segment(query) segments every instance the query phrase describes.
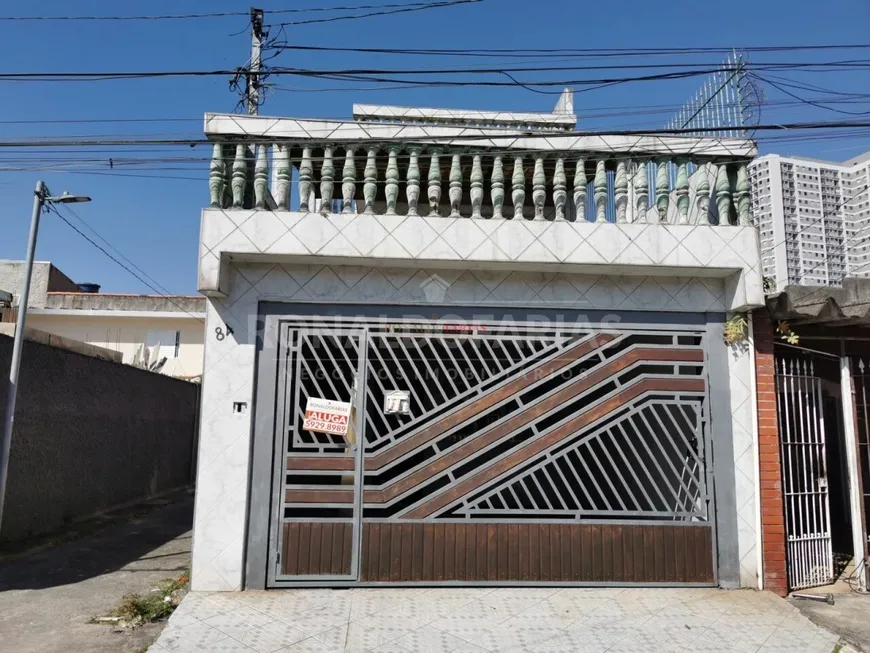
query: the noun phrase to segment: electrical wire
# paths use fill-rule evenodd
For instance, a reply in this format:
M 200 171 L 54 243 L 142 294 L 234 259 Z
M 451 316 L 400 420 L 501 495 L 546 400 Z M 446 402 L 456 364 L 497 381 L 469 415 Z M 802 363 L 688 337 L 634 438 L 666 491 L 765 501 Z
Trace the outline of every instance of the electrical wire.
M 870 111 L 856 112 L 848 111 L 827 106 L 817 102 L 808 100 L 797 95 L 789 91 L 780 84 L 753 72 L 747 73 L 757 79 L 769 85 L 796 100 L 807 105 L 845 115 L 858 116 L 870 115 Z
M 582 121 L 612 117 L 668 115 L 681 108 L 683 105 L 653 104 L 634 104 L 614 106 L 590 106 L 585 108 L 581 116 Z M 170 117 L 168 118 L 99 118 L 77 119 L 24 119 L 0 120 L 0 125 L 37 125 L 143 123 L 180 122 L 202 123 L 202 117 Z M 807 99 L 811 101 L 842 104 L 856 104 L 870 101 L 870 93 L 848 93 L 849 97 L 835 98 L 813 97 Z M 333 91 L 375 91 L 392 89 L 379 87 L 330 89 L 326 88 L 291 88 L 272 86 L 276 90 L 285 90 L 295 92 L 308 92 L 317 93 Z M 765 101 L 765 107 L 790 107 L 803 105 L 804 101 L 786 100 Z M 727 108 L 738 107 L 737 101 L 722 104 Z M 334 119 L 341 120 L 344 116 L 336 116 Z M 826 93 L 827 89 L 819 89 Z
M 64 208 L 83 225 L 95 236 L 104 243 L 107 247 L 113 251 L 128 264 L 134 268 L 162 291 L 168 295 L 173 295 L 170 291 L 147 273 L 140 267 L 127 257 L 98 232 L 86 221 L 73 210 L 71 206 L 64 204 Z
M 281 27 L 287 27 L 352 20 L 404 13 L 415 12 L 425 10 L 450 7 L 467 4 L 475 4 L 483 1 L 481 0 L 445 0 L 440 2 L 418 3 L 407 3 L 397 8 L 381 10 L 363 14 L 357 14 L 299 21 L 282 22 L 278 25 Z
M 672 128 L 629 130 L 565 131 L 537 131 L 525 132 L 513 129 L 505 129 L 505 133 L 486 133 L 486 140 L 523 140 L 611 135 L 636 136 L 683 136 L 721 131 L 721 127 L 692 127 L 688 128 Z M 33 147 L 141 146 L 162 145 L 180 145 L 189 146 L 215 144 L 207 138 L 187 139 L 166 139 L 128 138 L 124 139 L 99 139 L 59 140 L 21 139 L 0 141 L 0 148 Z M 754 125 L 753 130 L 762 131 L 820 130 L 870 127 L 870 120 L 841 120 L 766 124 Z M 422 140 L 438 140 L 424 136 L 414 139 L 399 136 L 379 138 L 377 143 L 410 143 Z M 245 143 L 254 138 L 264 138 L 265 134 L 231 136 L 225 139 L 226 143 Z M 481 140 L 480 134 L 457 134 L 448 138 L 452 142 Z M 308 125 L 305 131 L 315 138 L 320 131 L 325 136 L 334 132 L 334 126 L 326 125 L 321 131 Z M 333 146 L 358 145 L 360 139 L 328 139 Z M 742 141 L 747 139 L 716 139 L 714 141 Z M 314 122 L 332 123 L 336 121 L 310 120 Z
M 339 47 L 294 44 L 279 44 L 271 47 L 281 50 L 286 50 L 380 54 L 393 54 L 419 56 L 493 57 L 515 58 L 528 57 L 582 57 L 595 58 L 668 56 L 692 54 L 731 54 L 732 48 L 701 47 L 693 48 L 562 48 L 530 49 L 515 48 L 507 49 L 431 49 L 395 48 Z M 832 44 L 823 45 L 765 46 L 745 47 L 740 50 L 752 53 L 870 49 L 870 44 Z
M 174 300 L 173 296 L 165 294 L 160 291 L 153 285 L 144 279 L 130 268 L 119 260 L 68 220 L 53 204 L 48 204 L 47 209 L 53 212 L 65 223 L 78 234 L 114 262 L 159 296 L 169 301 L 183 312 L 204 324 L 206 322 L 201 318 L 188 311 Z M 68 210 L 70 207 L 64 207 Z
M 471 68 L 403 69 L 368 68 L 336 69 L 272 68 L 266 72 L 270 75 L 278 76 L 285 75 L 346 81 L 366 81 L 405 84 L 423 84 L 437 86 L 459 86 L 472 85 L 517 86 L 521 85 L 544 86 L 589 85 L 618 82 L 623 83 L 685 78 L 721 72 L 721 63 L 685 63 L 681 64 L 640 64 L 601 66 L 563 66 L 508 68 Z M 582 70 L 631 69 L 668 69 L 677 67 L 689 69 L 649 75 L 592 79 L 509 82 L 488 80 L 407 80 L 378 77 L 382 75 L 499 75 L 521 72 L 558 72 Z M 75 72 L 0 72 L 0 81 L 102 81 L 200 76 L 231 76 L 237 74 L 239 70 L 210 70 L 143 71 L 131 72 L 105 71 Z M 849 71 L 870 69 L 870 59 L 821 62 L 770 62 L 743 66 L 747 70 L 767 72 L 775 70 L 801 70 L 807 72 Z
M 862 236 L 862 232 L 870 225 L 870 221 L 860 227 L 858 232 L 851 237 L 845 240 L 842 247 L 844 254 L 855 240 L 857 238 Z M 804 271 L 800 271 L 799 282 L 805 277 L 811 274 L 822 266 L 828 264 L 827 257 L 808 270 Z M 820 219 L 824 219 L 836 214 L 842 208 L 858 195 L 867 190 L 870 186 L 866 186 L 851 197 L 844 201 L 842 205 L 834 210 L 834 213 L 827 216 L 823 215 Z M 803 231 L 803 229 L 793 234 L 796 236 Z M 814 226 L 815 222 L 805 227 Z
M 760 257 L 774 250 L 781 245 L 786 244 L 788 240 L 795 240 L 797 236 L 812 227 L 817 226 L 819 222 L 824 220 L 840 212 L 845 205 L 870 188 L 870 185 L 865 185 L 849 197 L 843 200 L 832 210 L 816 218 L 811 220 L 805 225 L 779 242 L 761 251 Z M 820 266 L 818 265 L 808 272 L 808 273 Z
M 150 21 L 155 20 L 189 19 L 235 17 L 248 17 L 250 12 L 222 12 L 187 14 L 153 15 L 123 16 L 116 15 L 108 16 L 76 16 L 72 15 L 62 16 L 0 16 L 0 21 L 117 21 L 140 20 Z M 315 7 L 268 10 L 268 14 L 318 13 L 340 11 L 352 11 L 374 9 L 385 9 L 407 7 L 411 5 L 424 6 L 433 3 L 416 2 L 418 3 L 403 3 L 364 5 L 347 5 L 328 7 Z M 463 0 L 465 2 L 482 0 Z
M 172 118 L 130 118 L 68 119 L 32 119 L 10 120 L 0 120 L 0 124 L 86 124 L 97 123 L 101 124 L 106 123 L 144 123 L 167 122 L 201 122 L 201 118 L 174 117 Z

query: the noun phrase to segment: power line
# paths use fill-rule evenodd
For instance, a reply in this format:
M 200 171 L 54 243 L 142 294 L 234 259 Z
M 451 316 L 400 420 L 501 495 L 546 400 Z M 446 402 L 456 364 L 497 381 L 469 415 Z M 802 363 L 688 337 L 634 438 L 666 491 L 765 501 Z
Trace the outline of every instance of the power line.
M 405 13 L 439 8 L 443 8 L 466 4 L 472 4 L 482 2 L 482 0 L 445 0 L 440 2 L 418 3 L 408 3 L 396 6 L 397 8 L 376 11 L 364 14 L 339 16 L 317 19 L 312 19 L 300 21 L 293 21 L 280 23 L 279 27 L 285 27 L 334 22 Z
M 190 167 L 172 167 L 176 166 L 193 166 L 197 169 L 205 169 L 205 164 L 212 160 L 210 156 L 196 157 L 160 157 L 146 156 L 121 158 L 116 156 L 113 150 L 95 150 L 113 154 L 109 157 L 53 156 L 44 157 L 29 151 L 14 156 L 0 157 L 0 165 L 25 164 L 42 164 L 31 168 L 17 168 L 3 167 L 0 171 L 51 170 L 63 165 L 82 167 L 98 167 L 107 171 L 119 172 L 132 166 L 151 166 L 161 163 L 160 167 L 149 167 L 154 170 L 190 170 Z M 870 138 L 870 133 L 853 130 L 833 135 L 825 134 L 792 135 L 772 136 L 763 142 L 780 144 L 824 141 L 853 140 L 860 137 Z M 530 156 L 541 152 L 536 149 L 530 148 L 492 149 L 485 150 L 488 155 Z M 615 160 L 636 158 L 638 156 L 630 153 L 623 155 L 610 154 L 607 158 Z M 410 154 L 401 152 L 397 154 L 397 161 L 406 161 L 410 159 Z M 322 162 L 323 156 L 312 155 L 310 159 L 313 163 Z M 694 150 L 694 154 L 703 154 L 707 147 Z M 151 152 L 170 152 L 173 150 L 151 150 Z M 364 158 L 364 153 L 360 152 L 360 159 Z M 145 150 L 136 153 L 147 154 Z M 88 153 L 96 151 L 88 149 Z M 57 150 L 58 155 L 63 150 Z
M 690 128 L 665 128 L 661 129 L 572 131 L 559 132 L 545 131 L 523 132 L 518 130 L 507 133 L 486 133 L 487 140 L 506 140 L 592 136 L 600 135 L 657 136 L 668 135 L 673 136 L 720 131 L 719 127 L 694 127 Z M 204 138 L 178 139 L 129 139 L 57 140 L 12 140 L 0 141 L 0 148 L 31 147 L 70 147 L 178 145 L 190 146 L 209 144 L 214 144 L 211 140 Z M 870 120 L 844 120 L 836 121 L 801 122 L 765 124 L 752 127 L 759 131 L 818 130 L 827 129 L 863 128 L 870 127 Z M 416 139 L 409 139 L 405 137 L 379 138 L 378 143 L 406 143 L 438 139 L 422 136 Z M 265 136 L 253 134 L 249 136 L 241 135 L 224 139 L 226 143 L 238 142 L 245 143 L 252 139 L 261 139 Z M 458 134 L 447 138 L 449 141 L 478 140 L 482 137 L 478 134 Z M 330 139 L 330 144 L 337 146 L 358 144 L 360 139 L 337 140 Z M 325 136 L 335 131 L 331 125 L 322 130 Z M 315 137 L 318 131 L 308 128 L 308 133 Z M 741 140 L 745 139 L 715 139 L 718 140 Z
M 823 265 L 829 264 L 827 258 L 820 261 L 813 267 L 806 271 L 800 271 L 798 279 L 798 282 L 815 271 Z M 843 246 L 844 256 L 847 249 L 855 238 L 861 235 L 861 232 L 869 225 L 865 224 L 860 229 L 855 235 L 845 240 Z
M 821 221 L 837 213 L 849 202 L 856 198 L 861 193 L 870 188 L 870 185 L 866 185 L 859 189 L 848 198 L 842 201 L 830 211 L 821 215 L 817 218 L 811 220 L 800 229 L 791 234 L 781 241 L 761 251 L 761 257 L 785 243 L 790 239 L 794 240 L 799 235 L 809 228 L 815 226 Z
M 214 12 L 210 13 L 122 16 L 117 15 L 105 16 L 75 16 L 71 15 L 61 16 L 0 16 L 0 20 L 9 21 L 99 21 L 160 20 L 241 17 L 247 17 L 250 12 Z M 328 7 L 315 7 L 267 10 L 270 14 L 321 13 L 325 12 L 399 8 L 414 5 L 422 7 L 433 3 L 416 2 L 412 3 L 361 5 L 347 5 Z M 466 2 L 476 2 L 481 0 L 462 0 Z
M 33 172 L 37 171 L 66 172 L 76 174 L 127 177 L 188 180 L 203 182 L 207 177 L 209 157 L 176 158 L 168 157 L 139 157 L 123 160 L 110 169 L 107 159 L 65 157 L 46 159 L 36 157 L 23 156 L 19 157 L 0 158 L 0 172 Z M 520 157 L 526 159 L 535 157 L 540 151 L 533 149 L 487 150 L 489 156 Z M 621 154 L 610 153 L 604 156 L 611 161 L 629 161 L 655 156 L 654 151 L 637 151 Z M 848 132 L 842 136 L 818 136 L 813 138 L 826 141 L 847 140 L 853 143 L 860 133 Z M 692 150 L 688 156 L 702 156 L 709 148 L 718 146 L 715 142 Z M 202 175 L 198 177 L 178 175 L 136 174 L 141 173 L 176 172 L 193 172 Z M 810 137 L 791 136 L 779 142 L 809 142 Z M 410 154 L 399 154 L 397 158 L 402 164 L 410 159 Z M 324 161 L 324 156 L 311 156 L 312 165 Z M 386 179 L 380 179 L 375 183 L 386 184 Z
M 140 267 L 127 257 L 98 232 L 87 222 L 82 218 L 68 205 L 64 205 L 67 211 L 73 216 L 101 241 L 131 266 L 148 279 L 156 286 L 168 295 L 172 294 L 170 291 L 149 275 Z
M 563 48 L 529 49 L 425 49 L 403 48 L 327 47 L 327 46 L 276 44 L 271 47 L 280 50 L 290 50 L 379 54 L 394 54 L 420 56 L 492 57 L 516 58 L 529 57 L 588 57 L 592 58 L 666 56 L 692 54 L 730 54 L 733 48 L 700 47 L 695 48 Z M 855 44 L 849 45 L 833 44 L 827 45 L 766 46 L 740 48 L 748 52 L 783 52 L 870 49 L 870 44 Z
M 381 68 L 321 69 L 289 68 L 273 68 L 268 71 L 270 75 L 285 75 L 349 81 L 365 81 L 449 86 L 480 85 L 509 86 L 530 85 L 537 86 L 576 85 L 640 81 L 652 81 L 662 79 L 677 79 L 721 72 L 721 66 L 717 63 L 668 63 L 664 64 L 621 64 L 617 65 L 492 68 L 393 69 Z M 532 72 L 560 72 L 584 70 L 671 69 L 684 68 L 690 69 L 644 76 L 571 80 L 551 80 L 516 82 L 470 81 L 445 80 L 423 81 L 383 79 L 373 76 L 384 75 L 501 75 L 505 73 Z M 0 72 L 0 81 L 106 81 L 115 80 L 201 76 L 224 76 L 236 74 L 238 70 L 210 70 L 145 71 L 31 72 Z M 776 70 L 802 70 L 810 72 L 827 72 L 840 69 L 848 71 L 870 69 L 870 59 L 819 62 L 768 62 L 761 64 L 746 64 L 745 69 L 765 71 Z
M 34 119 L 12 120 L 0 120 L 0 124 L 79 124 L 102 123 L 141 123 L 164 122 L 201 122 L 202 118 L 126 118 L 120 119 L 116 118 L 84 119 L 52 119 L 46 120 Z
M 34 119 L 0 120 L 0 124 L 8 125 L 99 124 L 151 123 L 172 122 L 191 122 L 202 123 L 202 117 L 169 117 L 167 118 L 99 118 L 77 119 Z M 585 106 L 581 119 L 585 120 L 615 116 L 632 116 L 669 114 L 682 105 L 657 104 L 633 105 L 595 106 Z M 870 101 L 870 93 L 842 93 L 825 89 L 814 89 L 820 92 L 828 92 L 844 96 L 840 98 L 811 97 L 807 100 L 831 104 L 856 104 Z M 284 90 L 295 92 L 366 91 L 393 90 L 383 87 L 355 88 L 344 87 L 340 89 L 318 88 L 287 88 L 272 86 L 272 90 Z M 765 102 L 765 107 L 784 107 L 802 105 L 805 100 L 774 100 Z M 738 102 L 728 102 L 724 106 L 738 106 Z M 766 75 L 769 79 L 776 76 Z M 598 114 L 591 112 L 603 112 Z
M 756 73 L 750 72 L 751 76 L 761 81 L 766 83 L 789 96 L 807 105 L 845 115 L 857 116 L 870 115 L 870 111 L 858 112 L 853 112 L 826 106 L 820 103 L 802 98 L 783 87 L 789 84 L 780 84 L 766 78 Z
M 205 321 L 188 311 L 182 306 L 175 301 L 171 295 L 164 294 L 122 262 L 70 222 L 53 204 L 47 204 L 48 210 L 52 211 L 65 223 L 78 234 L 101 252 L 158 295 L 169 301 L 183 312 L 197 320 L 205 324 Z

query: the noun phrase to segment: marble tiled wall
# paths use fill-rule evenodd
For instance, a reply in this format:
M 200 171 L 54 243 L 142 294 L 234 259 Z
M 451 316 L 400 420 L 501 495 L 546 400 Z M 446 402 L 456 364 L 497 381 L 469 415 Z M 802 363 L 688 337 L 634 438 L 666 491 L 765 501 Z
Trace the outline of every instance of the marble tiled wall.
M 725 309 L 739 310 L 764 304 L 757 233 L 752 226 L 621 224 L 555 221 L 495 220 L 418 216 L 333 214 L 326 216 L 314 213 L 205 209 L 202 214 L 198 289 L 208 296 L 226 295 L 227 267 L 229 260 L 316 261 L 351 266 L 401 266 L 412 268 L 467 270 L 559 270 L 586 274 L 617 273 L 643 277 L 700 276 L 725 280 Z
M 729 384 L 731 407 L 735 473 L 735 494 L 737 506 L 738 547 L 740 562 L 740 575 L 741 587 L 757 587 L 757 577 L 761 571 L 758 566 L 758 555 L 759 537 L 757 519 L 758 467 L 757 436 L 753 419 L 756 403 L 752 378 L 754 373 L 752 348 L 745 343 L 729 346 Z
M 248 472 L 251 443 L 257 304 L 262 300 L 335 303 L 386 302 L 411 306 L 436 305 L 511 306 L 587 310 L 725 311 L 725 287 L 722 279 L 566 274 L 550 272 L 525 272 L 344 266 L 236 263 L 227 266 L 227 298 L 208 300 L 200 445 L 192 562 L 193 589 L 234 591 L 242 587 Z M 735 454 L 738 465 L 738 503 L 742 584 L 755 587 L 754 551 L 756 544 L 754 505 L 755 480 L 751 472 L 752 431 L 743 429 L 751 401 L 746 390 L 750 387 L 747 355 L 735 356 L 730 364 L 732 409 L 735 415 Z M 246 402 L 248 410 L 241 414 L 233 412 L 233 402 Z

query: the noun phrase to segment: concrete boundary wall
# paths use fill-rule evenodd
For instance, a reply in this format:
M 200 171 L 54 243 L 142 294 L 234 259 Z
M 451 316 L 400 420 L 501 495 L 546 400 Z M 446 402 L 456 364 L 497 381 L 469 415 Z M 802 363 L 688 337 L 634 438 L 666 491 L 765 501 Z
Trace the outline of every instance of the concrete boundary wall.
M 9 470 L 6 509 L 0 534 L 0 541 L 15 541 L 56 530 L 71 522 L 122 505 L 191 484 L 199 387 L 194 384 L 38 342 L 25 341 Z M 8 370 L 12 349 L 12 338 L 0 334 L 0 368 Z M 0 396 L 6 397 L 8 382 L 5 373 L 0 381 Z

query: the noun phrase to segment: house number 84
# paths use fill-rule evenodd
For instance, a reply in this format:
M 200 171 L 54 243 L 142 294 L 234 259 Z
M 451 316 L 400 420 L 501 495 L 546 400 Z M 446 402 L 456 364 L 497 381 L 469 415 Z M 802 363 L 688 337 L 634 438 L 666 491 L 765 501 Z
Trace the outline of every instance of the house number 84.
M 219 341 L 223 341 L 226 337 L 232 335 L 234 332 L 230 326 L 225 324 L 226 333 L 220 326 L 215 328 L 216 339 Z

